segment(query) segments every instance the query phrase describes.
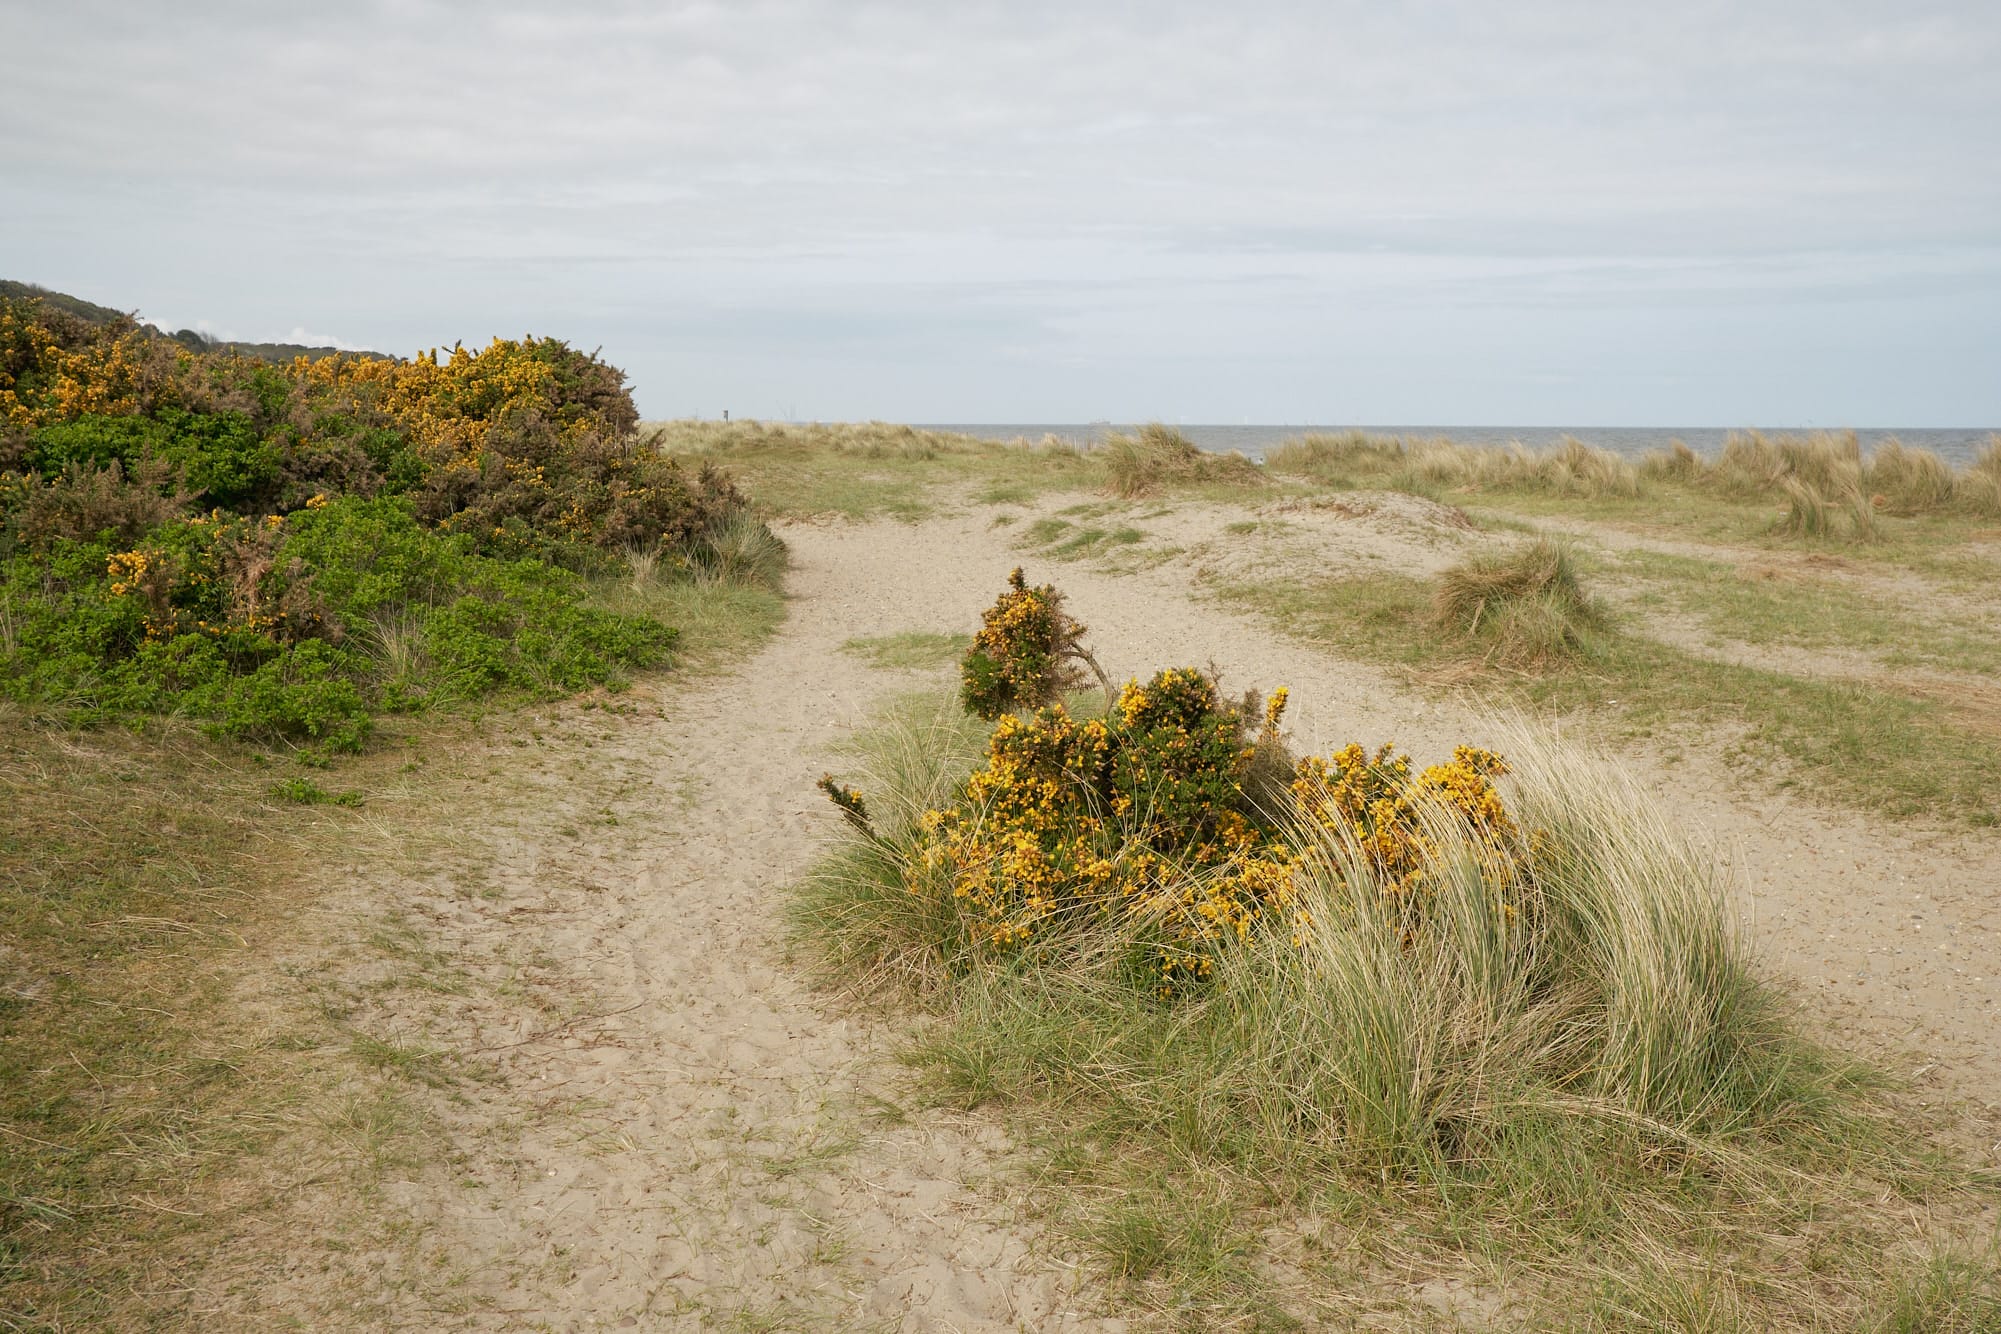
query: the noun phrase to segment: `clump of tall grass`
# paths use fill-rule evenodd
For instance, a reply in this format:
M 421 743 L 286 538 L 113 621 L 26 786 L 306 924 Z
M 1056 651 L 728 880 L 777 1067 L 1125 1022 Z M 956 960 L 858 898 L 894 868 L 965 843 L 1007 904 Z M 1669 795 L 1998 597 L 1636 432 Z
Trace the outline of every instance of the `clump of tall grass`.
M 2001 438 L 1992 439 L 1975 461 L 1958 470 L 1934 452 L 1889 439 L 1865 456 L 1853 431 L 1782 435 L 1750 431 L 1730 433 L 1718 458 L 1709 462 L 1681 445 L 1672 453 L 1650 455 L 1642 469 L 1648 477 L 1666 478 L 1739 499 L 1782 498 L 1788 507 L 1779 529 L 1787 534 L 1811 537 L 1848 536 L 1868 541 L 1876 536 L 1875 511 L 1899 515 L 1962 513 L 1979 516 L 2001 516 Z
M 1667 449 L 1651 451 L 1643 457 L 1639 465 L 1639 475 L 1645 480 L 1662 480 L 1691 485 L 1700 481 L 1708 468 L 1708 461 L 1678 438 Z
M 1936 454 L 1928 450 L 1908 448 L 1893 438 L 1876 447 L 1869 457 L 1864 474 L 1867 490 L 1888 512 L 1902 514 L 1930 512 L 1948 508 L 1953 501 L 1958 481 L 1954 469 Z
M 1972 463 L 1958 475 L 1955 488 L 1955 498 L 1970 512 L 1986 517 L 2001 517 L 2001 435 L 1991 435 L 1988 441 Z
M 1783 535 L 1822 540 L 1845 536 L 1861 541 L 1872 541 L 1880 534 L 1871 502 L 1853 481 L 1842 482 L 1832 496 L 1825 494 L 1812 482 L 1796 476 L 1784 476 L 1778 483 L 1780 493 L 1786 502 L 1787 509 L 1774 528 Z
M 1440 573 L 1434 593 L 1432 619 L 1438 630 L 1476 646 L 1484 662 L 1519 670 L 1541 670 L 1590 654 L 1608 622 L 1602 605 L 1584 590 L 1567 547 L 1544 535 L 1505 551 L 1477 555 Z
M 1266 468 L 1274 473 L 1299 475 L 1338 485 L 1370 484 L 1423 492 L 1447 489 L 1518 491 L 1587 496 L 1638 496 L 1642 485 L 1638 467 L 1613 452 L 1570 438 L 1544 449 L 1530 449 L 1518 443 L 1504 448 L 1467 445 L 1444 439 L 1411 439 L 1350 433 L 1307 435 L 1284 443 L 1266 456 Z
M 1730 432 L 1718 457 L 1705 472 L 1702 481 L 1711 490 L 1751 497 L 1771 495 L 1787 477 L 1797 480 L 1825 495 L 1860 485 L 1863 465 L 1858 439 L 1853 432 L 1816 432 L 1805 435 L 1768 435 L 1759 431 Z
M 1114 432 L 1105 439 L 1099 452 L 1108 476 L 1109 488 L 1119 497 L 1130 498 L 1151 494 L 1166 486 L 1200 483 L 1255 484 L 1262 480 L 1258 467 L 1240 453 L 1218 454 L 1203 450 L 1175 429 L 1153 422 L 1130 434 Z
M 948 806 L 957 787 L 979 762 L 989 729 L 986 723 L 961 709 L 953 698 L 917 694 L 897 699 L 849 747 L 874 828 L 873 837 L 851 831 L 796 888 L 787 908 L 791 933 L 809 947 L 812 963 L 827 979 L 869 995 L 883 989 L 921 995 L 948 978 L 954 943 L 963 939 L 956 904 L 909 892 L 904 873 L 926 812 Z
M 790 563 L 789 547 L 761 520 L 747 512 L 737 512 L 715 528 L 704 541 L 693 546 L 689 556 L 690 566 L 698 578 L 761 588 L 774 591 L 780 587 Z

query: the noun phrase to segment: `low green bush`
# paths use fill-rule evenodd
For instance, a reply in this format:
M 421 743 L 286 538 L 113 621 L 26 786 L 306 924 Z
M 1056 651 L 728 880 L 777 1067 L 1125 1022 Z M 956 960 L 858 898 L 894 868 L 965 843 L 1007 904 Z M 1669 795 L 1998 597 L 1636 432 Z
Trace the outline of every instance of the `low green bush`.
M 17 554 L 0 566 L 0 692 L 22 701 L 97 713 L 174 712 L 208 719 L 230 736 L 290 739 L 330 750 L 356 750 L 368 736 L 371 714 L 476 698 L 500 689 L 547 696 L 620 681 L 627 671 L 661 662 L 675 641 L 675 631 L 650 618 L 614 614 L 585 605 L 580 576 L 534 559 L 503 560 L 480 554 L 470 538 L 425 529 L 402 500 L 347 498 L 259 523 L 215 513 L 157 526 L 138 547 L 121 551 L 114 542 L 58 539 L 45 554 Z

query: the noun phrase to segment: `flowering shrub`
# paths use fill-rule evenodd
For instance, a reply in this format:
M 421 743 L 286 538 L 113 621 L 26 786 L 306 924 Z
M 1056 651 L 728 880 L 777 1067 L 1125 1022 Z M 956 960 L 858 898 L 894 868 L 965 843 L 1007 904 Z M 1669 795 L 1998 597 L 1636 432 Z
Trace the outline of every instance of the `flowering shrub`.
M 1190 667 L 1126 683 L 1104 719 L 1079 718 L 1057 703 L 1029 715 L 1003 712 L 989 736 L 982 761 L 948 804 L 923 815 L 904 863 L 907 890 L 957 902 L 974 949 L 1029 952 L 1054 947 L 1080 927 L 1115 920 L 1137 925 L 1148 943 L 1150 984 L 1167 997 L 1210 976 L 1218 951 L 1267 931 L 1295 933 L 1309 923 L 1294 887 L 1300 856 L 1282 821 L 1302 817 L 1338 834 L 1414 931 L 1422 930 L 1427 909 L 1431 811 L 1442 807 L 1474 831 L 1487 856 L 1484 871 L 1505 899 L 1523 841 L 1492 783 L 1508 766 L 1492 753 L 1462 746 L 1450 762 L 1416 770 L 1407 756 L 1351 745 L 1325 758 L 1290 759 L 1279 737 L 1288 693 L 1281 687 L 1259 709 L 1253 696 L 1240 707 L 1223 701 L 1212 678 Z M 1025 587 L 1017 571 L 1008 593 L 988 616 L 989 642 L 1005 645 L 1010 625 L 1047 625 L 1055 598 Z M 821 783 L 852 822 L 861 796 L 823 779 Z
M 1035 709 L 1052 705 L 1085 682 L 1081 667 L 1088 665 L 1111 692 L 1103 671 L 1080 642 L 1087 628 L 1066 615 L 1061 594 L 1050 585 L 1029 587 L 1019 566 L 1010 574 L 1008 590 L 983 615 L 983 623 L 962 663 L 961 701 L 971 713 L 990 721 L 1022 709 Z
M 0 694 L 92 712 L 187 711 L 237 734 L 290 736 L 327 749 L 359 746 L 373 713 L 508 688 L 542 694 L 602 683 L 663 657 L 675 633 L 651 620 L 589 609 L 577 576 L 636 551 L 692 571 L 725 568 L 751 528 L 774 544 L 725 474 L 686 470 L 634 438 L 637 414 L 620 371 L 555 339 L 496 340 L 486 349 L 398 360 L 345 354 L 278 365 L 158 338 L 130 321 L 97 326 L 36 301 L 0 300 Z
M 825 774 L 816 785 L 842 813 L 849 825 L 863 835 L 872 838 L 876 836 L 864 799 L 858 790 L 839 784 L 831 774 Z
M 955 805 L 926 814 L 913 866 L 915 891 L 948 893 L 967 907 L 973 939 L 986 947 L 1018 947 L 1056 935 L 1065 925 L 1116 912 L 1146 913 L 1162 918 L 1170 945 L 1161 962 L 1165 979 L 1202 968 L 1199 948 L 1227 930 L 1247 930 L 1251 905 L 1283 893 L 1256 855 L 1272 831 L 1242 799 L 1241 783 L 1251 756 L 1240 713 L 1221 702 L 1210 679 L 1191 669 L 1174 669 L 1124 687 L 1110 718 L 1078 721 L 1058 704 L 1028 718 L 1004 715 L 991 734 L 984 764 L 969 777 Z
M 200 352 L 151 335 L 133 323 L 97 327 L 30 302 L 0 301 L 0 468 L 50 480 L 76 469 L 98 475 L 116 465 L 126 480 L 150 460 L 171 465 L 172 485 L 203 506 L 258 514 L 296 509 L 314 494 L 408 494 L 418 520 L 469 537 L 494 555 L 558 555 L 566 564 L 589 564 L 603 552 L 659 550 L 700 564 L 716 535 L 747 507 L 728 477 L 708 465 L 688 470 L 635 438 L 638 413 L 619 370 L 554 338 L 497 339 L 480 351 L 428 352 L 406 362 L 355 354 L 297 359 L 281 367 L 228 352 Z

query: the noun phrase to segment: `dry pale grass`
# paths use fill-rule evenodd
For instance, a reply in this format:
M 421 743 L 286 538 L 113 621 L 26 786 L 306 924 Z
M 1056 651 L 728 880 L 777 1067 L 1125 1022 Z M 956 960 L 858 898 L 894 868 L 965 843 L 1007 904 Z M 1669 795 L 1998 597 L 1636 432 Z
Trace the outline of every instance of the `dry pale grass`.
M 1911 515 L 1957 513 L 1978 516 L 2001 514 L 2001 437 L 1992 438 L 1975 461 L 1958 470 L 1931 451 L 1888 440 L 1864 456 L 1854 432 L 1819 432 L 1803 435 L 1771 435 L 1752 431 L 1732 433 L 1713 463 L 1693 455 L 1651 456 L 1647 464 L 1649 475 L 1671 477 L 1720 494 L 1745 499 L 1777 497 L 1789 506 L 1781 527 L 1786 533 L 1807 536 L 1831 536 L 1843 520 L 1851 536 L 1867 539 L 1876 536 L 1871 512 Z
M 1379 485 L 1422 491 L 1461 490 L 1506 491 L 1589 498 L 1634 498 L 1657 484 L 1679 485 L 1738 500 L 1784 499 L 1790 508 L 1782 527 L 1789 533 L 1824 536 L 1844 532 L 1868 538 L 1875 534 L 1871 513 L 2001 515 L 2001 437 L 1994 437 L 1972 463 L 1957 469 L 1933 452 L 1890 439 L 1865 457 L 1854 432 L 1821 432 L 1799 435 L 1732 432 L 1716 459 L 1707 459 L 1680 441 L 1635 461 L 1573 438 L 1543 449 L 1465 445 L 1450 440 L 1373 436 L 1360 432 L 1308 435 L 1288 441 L 1265 456 L 1267 471 L 1342 486 Z
M 1062 454 L 1080 453 L 1077 444 L 1051 435 L 1035 442 L 1022 439 L 1002 442 L 969 435 L 877 421 L 854 423 L 785 423 L 749 419 L 726 422 L 687 419 L 647 424 L 653 446 L 675 453 L 719 455 L 805 453 L 831 454 L 864 460 L 929 461 L 953 455 L 981 455 L 1006 450 Z
M 1170 486 L 1195 484 L 1258 485 L 1264 480 L 1257 466 L 1240 453 L 1218 454 L 1203 450 L 1176 430 L 1155 422 L 1130 434 L 1116 433 L 1108 436 L 1098 452 L 1106 469 L 1110 490 L 1123 499 L 1150 495 Z
M 1519 444 L 1498 448 L 1467 445 L 1444 439 L 1409 439 L 1350 433 L 1309 435 L 1287 442 L 1266 456 L 1266 468 L 1275 474 L 1290 474 L 1345 485 L 1369 482 L 1419 490 L 1459 489 L 1532 491 L 1559 495 L 1636 496 L 1641 488 L 1637 465 L 1610 451 L 1569 438 L 1554 446 L 1535 451 Z
M 1433 596 L 1432 619 L 1438 630 L 1475 646 L 1484 663 L 1532 672 L 1566 664 L 1589 652 L 1607 621 L 1601 605 L 1584 591 L 1567 548 L 1548 537 L 1539 537 L 1507 551 L 1477 555 L 1440 573 Z

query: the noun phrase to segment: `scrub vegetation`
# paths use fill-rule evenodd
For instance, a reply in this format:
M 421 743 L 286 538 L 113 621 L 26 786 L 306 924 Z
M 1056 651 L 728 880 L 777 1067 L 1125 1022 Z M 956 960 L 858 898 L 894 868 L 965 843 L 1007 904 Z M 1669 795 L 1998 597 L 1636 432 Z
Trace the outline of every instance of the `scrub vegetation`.
M 666 661 L 677 632 L 651 616 L 607 609 L 591 599 L 592 583 L 655 574 L 771 587 L 784 555 L 727 476 L 708 466 L 687 468 L 640 445 L 623 373 L 554 339 L 497 340 L 482 352 L 427 353 L 410 362 L 344 355 L 274 365 L 231 353 L 197 352 L 124 324 L 92 324 L 34 301 L 0 303 L 0 693 L 71 720 L 173 713 L 206 720 L 224 734 L 329 752 L 360 749 L 378 716 L 507 693 L 542 697 L 622 681 L 629 672 Z
M 793 930 L 830 977 L 934 1012 L 908 1057 L 941 1105 L 997 1105 L 1044 1154 L 1038 1197 L 1128 1295 L 1184 1322 L 1278 1327 L 1297 1317 L 1382 1314 L 1413 1272 L 1433 1276 L 1508 1325 L 1577 1328 L 1857 1328 L 1896 1302 L 1972 1330 L 2001 1316 L 1979 1249 L 1956 1251 L 1876 1206 L 1885 1192 L 1917 1211 L 1971 1212 L 1994 1191 L 1900 1127 L 1869 1072 L 1805 1039 L 1736 934 L 1716 862 L 1621 770 L 1516 727 L 1502 755 L 1465 748 L 1431 766 L 1356 743 L 1324 758 L 1290 756 L 1281 730 L 1286 694 L 1226 702 L 1203 671 L 1178 667 L 1128 681 L 1101 716 L 1080 696 L 1083 630 L 1062 613 L 1060 595 L 1016 582 L 990 611 L 965 665 L 964 707 L 904 705 L 860 743 L 860 785 L 825 784 L 846 817 L 848 838 L 796 892 Z M 1465 577 L 1498 616 L 1510 601 L 1556 601 L 1562 554 L 1536 548 Z M 1455 595 L 1439 614 L 1457 625 L 1470 604 Z

